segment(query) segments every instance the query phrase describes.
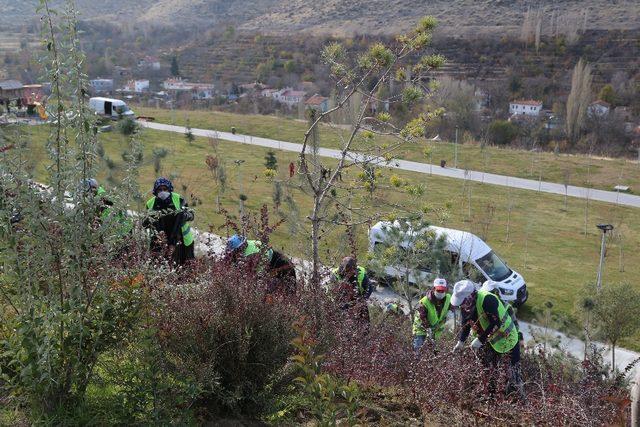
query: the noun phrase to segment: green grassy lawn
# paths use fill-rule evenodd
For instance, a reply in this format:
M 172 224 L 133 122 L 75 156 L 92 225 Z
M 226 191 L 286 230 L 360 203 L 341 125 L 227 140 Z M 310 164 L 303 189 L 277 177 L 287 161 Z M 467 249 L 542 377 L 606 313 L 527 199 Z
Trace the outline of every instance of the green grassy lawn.
M 381 189 L 380 197 L 390 203 L 405 203 L 416 207 L 426 204 L 435 207 L 449 206 L 450 217 L 441 225 L 480 233 L 491 206 L 495 207 L 495 214 L 488 229 L 487 241 L 512 267 L 523 275 L 529 288 L 530 298 L 522 315 L 530 319 L 548 301 L 552 301 L 556 314 L 574 316 L 574 305 L 583 284 L 595 281 L 599 252 L 600 236 L 594 224 L 602 222 L 612 222 L 623 238 L 610 241 L 603 282 L 623 281 L 637 287 L 640 274 L 637 251 L 640 246 L 640 210 L 590 201 L 588 209 L 588 234 L 584 234 L 586 201 L 569 198 L 566 210 L 563 197 L 471 182 L 471 209 L 468 204 L 469 192 L 463 181 L 420 174 L 384 170 L 381 182 L 388 182 L 391 173 L 426 186 L 426 193 L 418 199 L 411 199 L 406 193 L 391 189 Z M 174 175 L 176 191 L 197 196 L 203 203 L 196 208 L 196 227 L 206 230 L 210 227 L 217 233 L 225 235 L 224 218 L 216 213 L 215 200 L 217 189 L 205 164 L 205 156 L 214 152 L 207 139 L 198 138 L 190 145 L 181 134 L 144 129 L 140 136 L 145 148 L 139 183 L 148 198 L 155 175 L 151 159 L 152 149 L 164 147 L 169 150 L 161 173 L 167 176 Z M 238 197 L 241 192 L 247 195 L 246 209 L 256 213 L 264 202 L 272 207 L 273 184 L 263 174 L 266 149 L 222 141 L 216 149 L 226 165 L 229 187 L 222 197 L 222 206 L 234 215 L 238 215 Z M 296 190 L 291 194 L 296 201 L 303 226 L 292 235 L 290 209 L 283 205 L 281 214 L 286 220 L 272 236 L 272 243 L 292 255 L 309 258 L 310 244 L 305 218 L 310 209 L 310 199 Z M 46 159 L 43 147 L 47 127 L 23 127 L 30 135 L 30 160 L 36 168 L 38 179 L 45 179 L 44 166 Z M 322 241 L 322 259 L 330 265 L 348 252 L 344 230 L 336 229 Z M 127 145 L 123 137 L 114 132 L 99 135 L 108 156 L 121 164 L 121 154 Z M 280 180 L 286 180 L 285 171 L 289 162 L 296 160 L 296 152 L 277 152 Z M 357 242 L 362 254 L 366 249 L 366 226 L 357 229 Z M 623 344 L 636 350 L 640 349 L 640 334 Z M 511 205 L 509 236 L 507 241 L 507 228 L 509 205 Z M 239 168 L 233 163 L 237 159 L 246 160 Z M 99 177 L 103 182 L 107 172 L 103 169 Z M 280 216 L 272 212 L 272 223 Z M 113 185 L 106 184 L 107 190 Z
M 458 168 L 482 171 L 524 178 L 562 183 L 566 182 L 571 185 L 584 186 L 607 190 L 612 190 L 615 185 L 627 185 L 634 191 L 640 192 L 640 163 L 623 159 L 612 159 L 596 158 L 579 155 L 560 155 L 486 146 L 483 150 L 478 144 L 458 144 Z M 159 122 L 180 125 L 185 125 L 189 121 L 191 127 L 229 131 L 235 126 L 238 133 L 275 139 L 291 142 L 301 142 L 306 126 L 305 122 L 291 118 L 257 115 L 247 115 L 208 111 L 197 111 L 155 109 L 138 106 L 133 106 L 138 115 L 153 116 Z M 421 162 L 426 162 L 439 164 L 442 159 L 446 160 L 448 166 L 454 166 L 454 156 L 455 144 L 444 142 L 423 142 L 406 146 L 394 153 L 395 157 Z M 328 147 L 338 147 L 341 134 L 347 130 L 324 126 L 321 137 L 321 145 Z M 425 148 L 432 150 L 429 155 L 425 157 Z M 384 141 L 385 137 L 379 137 Z

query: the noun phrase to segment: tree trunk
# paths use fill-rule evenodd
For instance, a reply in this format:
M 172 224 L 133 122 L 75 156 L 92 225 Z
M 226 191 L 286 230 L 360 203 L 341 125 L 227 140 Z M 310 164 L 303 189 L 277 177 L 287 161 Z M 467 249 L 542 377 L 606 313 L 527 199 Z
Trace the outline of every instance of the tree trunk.
M 319 206 L 317 197 L 312 214 L 312 216 L 310 219 L 312 223 L 312 233 L 311 237 L 312 241 L 312 257 L 313 261 L 312 270 L 312 286 L 319 286 L 319 267 L 320 263 L 319 254 L 319 241 L 320 221 L 318 217 Z
M 615 373 L 616 366 L 615 363 L 615 343 L 612 343 L 612 373 L 616 374 Z

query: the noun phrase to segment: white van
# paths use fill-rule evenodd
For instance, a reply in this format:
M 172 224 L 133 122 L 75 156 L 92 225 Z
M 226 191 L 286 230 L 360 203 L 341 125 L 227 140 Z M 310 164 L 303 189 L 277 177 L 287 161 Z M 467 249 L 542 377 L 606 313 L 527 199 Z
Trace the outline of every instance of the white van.
M 459 230 L 430 226 L 420 232 L 433 232 L 435 238 L 445 237 L 446 245 L 445 250 L 451 254 L 452 263 L 457 264 L 464 276 L 473 281 L 480 284 L 486 280 L 492 280 L 498 283 L 501 298 L 505 301 L 511 302 L 517 306 L 524 304 L 528 298 L 528 294 L 524 278 L 518 273 L 510 269 L 506 264 L 482 239 L 471 233 Z M 398 223 L 384 222 L 379 222 L 370 229 L 369 237 L 370 251 L 374 251 L 376 245 L 384 241 L 387 230 Z M 410 282 L 418 278 L 422 280 L 429 279 L 433 272 L 422 270 L 409 276 Z M 384 273 L 389 277 L 396 277 L 399 272 L 399 267 L 387 266 Z
M 134 112 L 128 107 L 124 101 L 116 99 L 97 97 L 92 97 L 89 101 L 89 107 L 97 113 L 97 114 L 115 119 L 122 117 L 130 117 L 134 116 Z

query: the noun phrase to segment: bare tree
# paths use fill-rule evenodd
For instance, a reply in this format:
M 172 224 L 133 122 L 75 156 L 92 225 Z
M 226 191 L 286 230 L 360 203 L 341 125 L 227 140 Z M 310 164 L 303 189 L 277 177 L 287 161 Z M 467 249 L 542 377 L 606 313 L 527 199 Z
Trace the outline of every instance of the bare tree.
M 535 33 L 535 17 L 534 12 L 531 11 L 530 5 L 525 13 L 523 21 L 521 28 L 521 32 L 520 37 L 521 41 L 525 43 L 525 45 L 533 41 Z
M 509 185 L 508 180 L 508 176 L 507 179 L 507 193 L 508 203 L 507 212 L 507 216 L 506 235 L 505 242 L 509 242 L 510 236 L 510 227 L 511 215 L 513 207 L 513 196 L 511 188 Z
M 442 113 L 433 112 L 416 117 L 403 124 L 394 123 L 387 112 L 371 116 L 370 103 L 381 101 L 375 97 L 380 86 L 395 78 L 404 86 L 400 97 L 392 95 L 385 102 L 400 102 L 409 107 L 418 102 L 430 91 L 426 83 L 426 78 L 429 73 L 443 64 L 444 58 L 439 55 L 424 55 L 415 63 L 410 63 L 411 59 L 420 55 L 430 42 L 437 20 L 425 16 L 411 32 L 397 37 L 393 45 L 388 46 L 379 42 L 372 44 L 366 52 L 356 57 L 350 55 L 340 43 L 329 44 L 323 51 L 323 60 L 329 67 L 331 75 L 336 84 L 336 105 L 324 113 L 311 110 L 309 127 L 305 133 L 301 148 L 299 173 L 304 184 L 300 188 L 312 197 L 312 207 L 308 218 L 311 224 L 312 280 L 313 285 L 319 284 L 321 224 L 347 225 L 342 214 L 350 208 L 342 204 L 338 192 L 338 178 L 349 168 L 360 168 L 366 165 L 388 162 L 392 152 L 404 143 L 424 136 L 425 123 Z M 318 134 L 320 127 L 330 115 L 351 105 L 351 124 L 349 132 L 338 132 L 341 140 L 338 158 L 329 165 L 323 163 L 318 153 Z M 364 216 L 368 211 L 367 207 L 351 207 L 351 211 L 358 214 L 357 222 L 367 223 L 369 219 Z M 383 135 L 392 139 L 393 143 L 376 144 L 376 135 Z M 346 194 L 354 189 L 345 189 Z
M 565 192 L 564 197 L 564 208 L 565 212 L 567 211 L 568 207 L 568 188 L 571 175 L 571 171 L 568 167 L 564 167 L 563 170 L 563 183 Z
M 584 128 L 587 108 L 592 96 L 591 85 L 592 81 L 591 66 L 580 59 L 574 68 L 572 79 L 571 91 L 567 100 L 566 115 L 566 129 L 567 135 L 572 142 L 576 142 Z

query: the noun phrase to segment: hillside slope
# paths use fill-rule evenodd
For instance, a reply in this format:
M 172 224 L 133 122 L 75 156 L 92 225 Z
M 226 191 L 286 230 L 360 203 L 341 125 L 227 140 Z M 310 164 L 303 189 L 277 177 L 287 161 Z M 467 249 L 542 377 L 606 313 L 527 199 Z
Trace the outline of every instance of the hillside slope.
M 438 17 L 442 23 L 441 31 L 451 34 L 472 35 L 479 33 L 490 33 L 500 35 L 506 32 L 518 33 L 525 11 L 532 4 L 545 10 L 542 32 L 549 32 L 552 18 L 563 18 L 561 25 L 569 21 L 584 24 L 584 14 L 586 10 L 586 29 L 627 29 L 640 27 L 640 2 L 629 0 L 610 1 L 596 0 L 542 0 L 535 2 L 523 0 L 328 0 L 321 2 L 311 2 L 304 0 L 131 0 L 124 2 L 113 0 L 76 0 L 83 19 L 116 22 L 133 22 L 165 25 L 194 26 L 204 29 L 215 29 L 221 26 L 234 25 L 237 29 L 281 34 L 302 31 L 348 35 L 355 33 L 395 33 L 411 26 L 419 16 L 429 14 Z M 33 19 L 37 0 L 0 0 L 0 24 L 4 27 L 15 27 Z

